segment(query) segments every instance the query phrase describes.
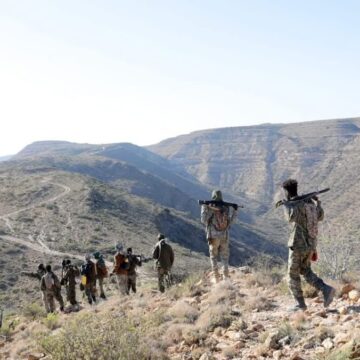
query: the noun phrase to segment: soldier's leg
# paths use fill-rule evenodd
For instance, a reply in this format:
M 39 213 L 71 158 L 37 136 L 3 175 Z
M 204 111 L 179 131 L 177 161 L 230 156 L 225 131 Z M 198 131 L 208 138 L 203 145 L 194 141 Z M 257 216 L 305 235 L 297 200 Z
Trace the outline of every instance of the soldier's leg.
M 54 312 L 56 308 L 55 306 L 54 295 L 52 291 L 49 291 L 47 294 L 47 301 L 49 305 L 49 312 Z
M 289 249 L 288 268 L 288 284 L 290 291 L 295 298 L 299 298 L 303 297 L 303 292 L 301 286 L 301 280 L 300 275 L 302 264 L 302 252 Z
M 304 310 L 307 308 L 304 300 L 303 293 L 301 286 L 301 280 L 300 275 L 302 263 L 303 256 L 303 252 L 299 251 L 293 251 L 289 248 L 288 272 L 288 282 L 290 291 L 297 302 L 296 306 L 290 309 L 292 311 L 300 310 Z
M 100 297 L 102 298 L 106 298 L 105 296 L 103 284 L 104 282 L 104 278 L 98 278 L 100 291 Z
M 73 286 L 69 286 L 68 289 L 68 297 L 69 295 L 68 301 L 69 301 L 72 306 L 73 304 L 73 306 L 77 304 L 76 298 L 76 294 L 75 283 Z
M 229 276 L 229 270 L 228 266 L 229 258 L 229 242 L 227 237 L 222 239 L 221 238 L 219 249 L 219 251 L 222 263 L 223 263 L 223 274 L 224 278 L 228 278 Z
M 304 276 L 304 278 L 307 282 L 318 290 L 322 290 L 323 289 L 325 285 L 322 279 L 320 278 L 312 271 L 311 266 L 311 262 L 310 255 L 311 257 L 311 252 L 304 252 L 303 258 L 301 264 L 301 269 L 300 273 Z
M 127 280 L 127 275 L 122 274 L 118 274 L 117 277 L 118 282 L 119 290 L 122 295 L 124 295 L 128 293 L 127 290 L 127 284 L 128 278 Z
M 219 279 L 220 277 L 218 267 L 217 259 L 219 250 L 220 240 L 221 239 L 217 239 L 214 238 L 210 239 L 209 240 L 209 248 L 210 260 L 213 273 L 216 279 Z
M 159 291 L 163 293 L 165 291 L 165 287 L 164 283 L 165 279 L 165 270 L 162 268 L 158 268 L 158 285 Z
M 50 309 L 49 303 L 47 297 L 47 295 L 45 291 L 42 291 L 42 299 L 45 309 L 47 313 L 51 312 Z
M 90 285 L 91 297 L 94 303 L 95 301 L 96 303 L 96 294 L 97 290 L 96 285 L 96 280 L 95 280 L 93 281 L 92 281 Z
M 128 292 L 130 292 L 130 288 L 135 294 L 136 292 L 136 275 L 132 274 L 133 275 L 128 275 Z
M 333 299 L 335 294 L 335 289 L 332 287 L 324 283 L 324 281 L 313 272 L 311 268 L 311 258 L 312 252 L 308 252 L 307 254 L 304 254 L 302 265 L 301 273 L 304 277 L 307 282 L 318 290 L 319 290 L 323 293 L 324 301 L 324 305 L 325 307 L 329 306 Z
M 54 298 L 58 301 L 60 306 L 60 310 L 63 311 L 64 309 L 64 303 L 63 298 L 61 294 L 61 289 L 56 289 L 54 292 Z
M 85 287 L 84 291 L 90 305 L 92 304 L 93 300 L 92 300 L 90 284 L 86 284 Z

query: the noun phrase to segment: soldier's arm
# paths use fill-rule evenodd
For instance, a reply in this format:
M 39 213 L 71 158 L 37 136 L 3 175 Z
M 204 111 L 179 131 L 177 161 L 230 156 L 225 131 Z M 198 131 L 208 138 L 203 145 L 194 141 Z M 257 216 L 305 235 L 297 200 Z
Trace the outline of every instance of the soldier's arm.
M 157 260 L 159 257 L 159 247 L 158 245 L 156 246 L 155 247 L 153 251 L 152 258 Z
M 42 291 L 45 291 L 46 289 L 45 280 L 43 276 L 41 279 L 41 283 L 40 287 Z
M 211 216 L 211 212 L 208 205 L 202 205 L 201 208 L 201 223 L 205 225 L 208 225 L 208 222 Z
M 322 221 L 324 218 L 324 211 L 321 205 L 321 204 L 320 200 L 317 200 L 316 205 L 317 211 L 318 221 Z
M 172 248 L 170 246 L 170 257 L 171 265 L 173 265 L 174 261 L 174 253 Z
M 230 209 L 231 213 L 229 223 L 230 224 L 232 224 L 236 218 L 238 211 L 233 208 Z
M 37 278 L 35 279 L 41 280 L 41 276 L 37 273 L 31 272 L 22 271 L 21 274 L 22 275 L 23 275 L 33 278 Z
M 299 205 L 300 204 L 285 204 L 284 208 L 285 218 L 286 218 L 288 222 L 295 222 L 295 223 L 299 222 L 299 218 L 301 214 L 301 209 Z

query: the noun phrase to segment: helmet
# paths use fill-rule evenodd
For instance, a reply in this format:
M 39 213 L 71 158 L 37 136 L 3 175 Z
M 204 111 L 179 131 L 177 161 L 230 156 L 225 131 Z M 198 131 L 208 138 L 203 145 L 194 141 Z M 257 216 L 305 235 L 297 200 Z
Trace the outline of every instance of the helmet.
M 212 193 L 212 200 L 218 201 L 222 201 L 223 200 L 222 196 L 222 192 L 219 190 L 213 190 Z

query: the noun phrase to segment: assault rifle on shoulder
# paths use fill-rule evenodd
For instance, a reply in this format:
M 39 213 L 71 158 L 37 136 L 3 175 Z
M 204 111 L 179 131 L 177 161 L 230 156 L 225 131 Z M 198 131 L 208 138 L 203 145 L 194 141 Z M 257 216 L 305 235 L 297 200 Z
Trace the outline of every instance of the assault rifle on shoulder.
M 278 201 L 275 205 L 276 209 L 277 208 L 283 205 L 287 205 L 290 206 L 302 201 L 306 201 L 307 200 L 315 197 L 320 194 L 327 192 L 331 189 L 330 188 L 326 188 L 321 190 L 298 196 L 295 197 L 289 200 L 285 200 L 285 199 Z
M 221 201 L 215 200 L 198 200 L 199 205 L 207 205 L 220 207 L 223 206 L 232 207 L 236 210 L 239 208 L 244 208 L 242 207 L 244 206 L 233 203 Z

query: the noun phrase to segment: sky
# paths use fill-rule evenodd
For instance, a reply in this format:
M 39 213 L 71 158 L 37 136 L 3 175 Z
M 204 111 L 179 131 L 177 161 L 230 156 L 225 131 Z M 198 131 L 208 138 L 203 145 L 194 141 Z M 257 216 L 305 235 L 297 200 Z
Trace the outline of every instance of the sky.
M 352 0 L 283 0 L 176 0 L 153 1 L 91 0 L 0 0 L 0 156 L 14 154 L 30 143 L 43 140 L 63 140 L 84 143 L 102 143 L 129 142 L 139 145 L 153 144 L 167 138 L 203 129 L 233 126 L 244 126 L 265 123 L 285 123 L 359 116 L 360 56 L 360 1 Z

